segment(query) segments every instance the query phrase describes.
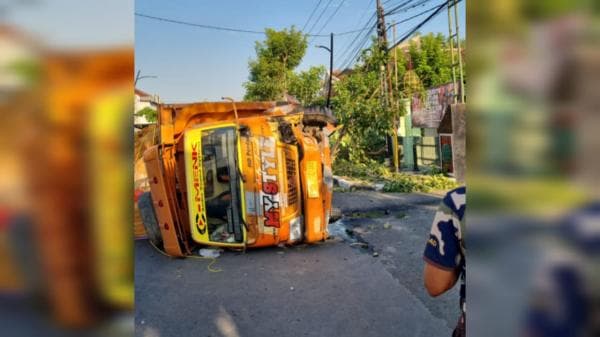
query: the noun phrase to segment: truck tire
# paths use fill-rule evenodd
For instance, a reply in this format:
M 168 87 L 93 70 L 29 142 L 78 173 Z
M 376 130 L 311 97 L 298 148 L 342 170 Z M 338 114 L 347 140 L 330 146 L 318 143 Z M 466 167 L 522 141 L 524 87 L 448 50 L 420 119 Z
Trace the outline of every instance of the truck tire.
M 337 122 L 335 118 L 332 114 L 330 109 L 325 108 L 306 108 L 304 111 L 303 124 L 309 126 L 316 126 L 323 127 L 330 123 L 335 125 Z
M 160 230 L 154 209 L 153 203 L 150 192 L 145 192 L 139 197 L 138 202 L 138 207 L 146 233 L 148 238 L 153 244 L 157 246 L 162 243 L 162 238 Z

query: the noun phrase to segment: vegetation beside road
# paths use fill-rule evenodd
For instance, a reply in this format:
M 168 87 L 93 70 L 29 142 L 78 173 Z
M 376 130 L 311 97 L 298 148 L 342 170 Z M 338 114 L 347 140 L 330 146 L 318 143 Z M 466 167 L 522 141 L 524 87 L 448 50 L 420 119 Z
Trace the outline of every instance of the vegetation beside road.
M 384 183 L 383 191 L 388 192 L 402 192 L 406 193 L 417 192 L 424 192 L 428 193 L 440 190 L 447 190 L 458 186 L 455 180 L 447 177 L 442 174 L 435 168 L 425 171 L 421 174 L 403 173 L 390 172 L 389 168 L 373 160 L 366 161 L 361 163 L 352 162 L 338 158 L 334 167 L 334 174 L 340 176 L 356 178 L 373 183 Z
M 427 34 L 411 41 L 401 50 L 386 53 L 386 47 L 375 38 L 369 47 L 359 52 L 357 61 L 349 63 L 345 69 L 341 69 L 333 88 L 331 107 L 340 127 L 332 137 L 332 155 L 334 159 L 334 169 L 338 175 L 384 184 L 383 190 L 387 192 L 429 192 L 453 188 L 457 183 L 441 174 L 438 168 L 425 169 L 418 174 L 393 172 L 382 163 L 390 154 L 385 151 L 386 137 L 391 136 L 395 121 L 406 114 L 402 100 L 410 99 L 415 95 L 425 95 L 425 89 L 450 82 L 452 69 L 447 38 L 441 34 Z M 301 72 L 296 71 L 306 53 L 308 46 L 307 36 L 295 28 L 279 30 L 267 29 L 265 41 L 257 41 L 255 47 L 256 57 L 249 61 L 249 78 L 244 85 L 246 89 L 245 100 L 281 100 L 286 94 L 294 96 L 305 106 L 325 106 L 324 91 L 328 71 L 322 66 L 313 67 Z M 391 65 L 395 75 L 392 84 L 392 95 L 390 102 L 385 101 L 386 93 L 382 91 L 381 70 L 384 65 Z

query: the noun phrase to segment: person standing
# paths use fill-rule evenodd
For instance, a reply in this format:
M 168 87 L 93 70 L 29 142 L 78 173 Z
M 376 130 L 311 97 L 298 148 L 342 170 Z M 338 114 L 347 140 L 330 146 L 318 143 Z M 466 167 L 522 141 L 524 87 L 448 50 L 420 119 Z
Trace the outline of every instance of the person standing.
M 453 288 L 460 278 L 460 307 L 461 313 L 452 337 L 466 336 L 466 264 L 465 260 L 466 252 L 464 238 L 466 199 L 466 187 L 462 186 L 448 192 L 443 199 L 436 213 L 425 249 L 423 257 L 425 262 L 424 273 L 424 285 L 430 296 L 436 297 Z

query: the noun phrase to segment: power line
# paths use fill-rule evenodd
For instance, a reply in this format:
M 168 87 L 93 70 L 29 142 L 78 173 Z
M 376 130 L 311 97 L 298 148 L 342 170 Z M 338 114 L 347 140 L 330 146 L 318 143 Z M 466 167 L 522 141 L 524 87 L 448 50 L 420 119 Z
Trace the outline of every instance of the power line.
M 414 1 L 415 0 L 407 0 L 396 6 L 387 12 L 386 14 L 402 8 L 404 6 Z
M 363 36 L 362 40 L 358 43 L 357 47 L 352 50 L 348 56 L 344 61 L 342 64 L 341 69 L 344 69 L 349 67 L 356 62 L 360 54 L 365 46 L 369 41 L 370 36 L 371 38 L 372 31 L 376 28 L 376 24 L 373 24 L 370 30 Z
M 309 35 L 313 30 L 318 22 L 319 22 L 321 18 L 329 7 L 330 3 L 331 5 L 332 0 L 329 0 L 325 7 L 323 9 L 320 14 L 317 18 L 313 23 L 310 28 L 307 35 Z
M 334 33 L 334 35 L 338 36 L 342 36 L 347 35 L 353 33 L 364 31 L 364 30 L 369 29 L 369 27 L 365 27 L 363 28 L 357 29 L 349 31 L 347 31 L 339 33 Z M 321 37 L 326 36 L 328 35 L 318 35 L 318 37 Z
M 443 9 L 448 5 L 448 2 L 444 2 L 436 8 L 436 10 L 425 19 L 418 24 L 414 27 L 401 38 L 391 47 L 387 50 L 392 50 L 401 43 L 405 41 L 407 39 L 423 26 L 430 21 L 435 17 L 440 14 Z M 460 0 L 456 3 L 458 3 L 463 0 Z
M 258 31 L 242 29 L 228 27 L 224 27 L 202 24 L 194 23 L 165 18 L 148 15 L 136 12 L 134 16 L 142 17 L 155 20 L 160 21 L 178 24 L 196 27 L 215 30 L 237 32 L 255 34 L 265 34 L 265 31 Z
M 336 36 L 340 36 L 349 34 L 366 30 L 366 29 L 370 29 L 370 27 L 365 27 L 358 29 L 353 30 L 341 33 L 335 33 Z M 357 22 L 361 22 L 365 17 L 366 14 L 370 12 L 368 9 L 371 8 L 372 4 L 373 4 L 374 0 L 371 0 L 368 5 L 363 12 L 363 13 L 359 19 L 358 18 Z
M 344 68 L 348 67 L 348 64 L 352 63 L 352 62 L 356 56 L 357 57 L 360 52 L 369 38 L 372 34 L 373 30 L 375 30 L 376 26 L 375 22 L 366 33 L 358 40 L 358 44 L 353 48 L 350 48 L 349 53 L 342 63 L 342 68 Z
M 371 7 L 373 4 L 374 0 L 371 0 L 368 4 L 360 18 L 357 22 L 359 22 L 363 20 L 366 14 L 366 13 L 370 12 Z
M 263 31 L 250 30 L 210 25 L 189 22 L 172 19 L 161 17 L 153 16 L 140 13 L 135 13 L 136 16 L 142 17 L 153 20 L 171 23 L 200 28 L 224 31 L 241 32 L 239 33 L 260 34 L 264 35 L 267 34 Z M 346 35 L 362 31 L 367 28 L 362 28 L 336 33 L 334 35 L 341 36 Z M 306 36 L 313 37 L 329 37 L 329 34 L 305 34 Z
M 301 30 L 304 31 L 307 25 L 310 21 L 314 15 L 316 11 L 320 5 L 322 1 L 323 0 L 319 0 L 317 4 L 311 13 L 309 17 L 303 26 Z
M 390 3 L 394 1 L 392 0 L 385 0 L 387 1 L 382 1 L 381 5 L 384 6 L 384 5 L 389 6 L 395 5 L 396 4 L 392 4 Z
M 361 35 L 359 32 L 347 46 L 342 53 L 341 52 L 337 58 L 339 60 L 340 60 L 344 59 L 345 55 L 351 50 L 353 45 L 354 45 Z M 363 27 L 359 31 L 369 30 L 370 31 L 375 25 L 370 23 L 375 17 L 375 13 L 373 13 L 369 19 L 366 22 Z M 351 52 L 351 56 L 353 52 Z M 345 61 L 342 63 L 346 63 Z M 340 35 L 342 34 L 337 34 Z
M 406 12 L 416 7 L 425 5 L 426 3 L 432 1 L 430 0 L 423 0 L 421 1 L 416 3 L 409 6 L 403 7 L 406 5 L 411 3 L 413 1 L 408 1 L 403 4 L 400 5 L 401 7 L 398 6 L 389 11 L 385 13 L 386 16 L 402 12 Z
M 325 23 L 321 28 L 316 34 L 316 35 L 320 34 L 323 30 L 330 22 L 337 13 L 342 6 L 344 4 L 345 0 L 341 0 L 339 4 L 335 10 L 326 21 Z
M 343 68 L 348 68 L 354 65 L 358 60 L 364 50 L 365 46 L 369 43 L 371 36 L 371 34 L 367 34 L 369 35 L 366 35 L 361 44 L 352 57 L 350 58 L 348 64 Z
M 360 49 L 364 41 L 364 37 L 370 35 L 375 27 L 375 23 L 368 28 L 370 29 L 363 34 L 358 34 L 353 41 L 346 49 L 342 55 L 338 58 L 339 66 L 343 68 L 345 64 L 349 63 L 351 59 L 353 54 L 355 54 L 356 50 Z M 357 42 L 356 46 L 353 45 Z
M 405 22 L 416 17 L 432 11 L 435 11 L 421 22 L 420 22 L 412 28 L 401 38 L 391 47 L 387 50 L 392 50 L 401 43 L 407 39 L 422 27 L 442 12 L 442 10 L 448 5 L 447 1 L 437 6 L 417 14 L 413 16 L 394 24 L 395 25 Z M 362 50 L 362 49 L 367 42 L 370 34 L 366 34 L 359 44 L 358 43 L 358 48 L 356 48 L 350 53 L 351 57 L 346 59 L 343 63 L 344 67 L 342 68 L 346 68 L 352 65 L 356 60 Z M 420 5 L 430 0 L 422 1 L 416 5 Z M 413 1 L 410 0 L 400 5 L 405 5 Z M 463 0 L 458 0 L 457 3 L 461 2 Z M 398 9 L 402 9 L 400 6 Z M 410 8 L 414 8 L 415 4 L 414 6 Z
M 426 10 L 407 18 L 389 25 L 387 29 L 385 30 L 388 30 L 393 27 L 399 24 L 407 22 L 417 17 L 421 16 L 438 8 L 437 6 L 431 8 Z

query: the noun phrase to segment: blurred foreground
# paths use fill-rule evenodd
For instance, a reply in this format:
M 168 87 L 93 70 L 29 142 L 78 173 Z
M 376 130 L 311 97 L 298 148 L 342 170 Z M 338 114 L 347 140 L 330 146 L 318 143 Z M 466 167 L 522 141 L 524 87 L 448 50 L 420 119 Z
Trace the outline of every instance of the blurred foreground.
M 132 148 L 133 72 L 133 48 L 128 45 L 78 48 L 59 47 L 48 41 L 32 37 L 26 24 L 0 24 L 0 180 L 0 323 L 7 332 L 17 335 L 60 335 L 64 334 L 131 335 L 133 331 L 133 266 L 132 203 L 133 171 L 131 165 Z
M 599 174 L 600 126 L 600 36 L 599 1 L 518 1 L 468 2 L 468 102 L 470 114 L 468 118 L 468 172 L 467 176 L 469 213 L 467 241 L 469 252 L 467 332 L 472 336 L 595 336 L 600 335 L 600 275 L 598 271 L 600 240 Z
M 599 192 L 600 106 L 600 1 L 525 1 L 509 0 L 491 2 L 467 1 L 468 66 L 468 205 L 468 330 L 470 336 L 599 336 L 600 277 L 598 273 L 600 222 L 598 206 Z M 74 333 L 95 332 L 100 335 L 132 334 L 133 277 L 132 228 L 132 152 L 133 52 L 132 47 L 67 49 L 30 38 L 26 25 L 0 25 L 0 203 L 0 324 L 19 335 L 60 335 L 65 327 Z

